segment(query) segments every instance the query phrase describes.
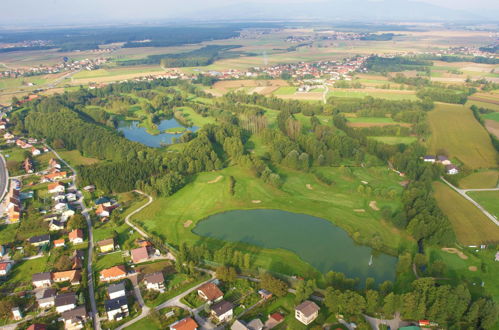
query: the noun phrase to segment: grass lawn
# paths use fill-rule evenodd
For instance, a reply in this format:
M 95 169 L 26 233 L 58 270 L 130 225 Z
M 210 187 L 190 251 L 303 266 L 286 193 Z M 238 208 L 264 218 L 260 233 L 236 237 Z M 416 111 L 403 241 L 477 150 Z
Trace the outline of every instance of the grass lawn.
M 439 103 L 429 114 L 429 122 L 432 135 L 429 142 L 429 152 L 432 154 L 439 154 L 445 151 L 451 158 L 455 157 L 471 169 L 486 168 L 493 168 L 497 167 L 497 158 L 498 154 L 492 145 L 490 138 L 487 132 L 478 122 L 468 108 L 460 105 L 447 104 Z
M 491 112 L 493 113 L 489 113 L 481 116 L 483 119 L 487 119 L 497 121 L 499 121 L 499 112 Z
M 465 189 L 478 189 L 491 188 L 495 188 L 499 179 L 499 171 L 495 170 L 487 170 L 473 173 L 463 178 L 459 182 L 459 187 Z
M 80 151 L 76 150 L 66 151 L 68 150 L 63 150 L 59 151 L 60 150 L 57 151 L 61 158 L 62 158 L 72 166 L 85 165 L 90 165 L 99 162 L 99 160 L 98 159 L 86 157 L 81 155 Z
M 172 274 L 165 277 L 166 289 L 166 293 L 159 294 L 157 298 L 151 301 L 146 301 L 146 305 L 150 307 L 154 307 L 159 305 L 164 302 L 190 289 L 207 280 L 209 277 L 206 275 L 197 280 L 195 280 L 187 275 L 183 274 Z
M 16 238 L 17 230 L 19 226 L 19 224 L 12 224 L 8 225 L 0 225 L 0 244 L 12 243 Z
M 94 268 L 96 271 L 100 271 L 104 269 L 123 264 L 125 263 L 125 258 L 123 257 L 123 253 L 122 251 L 119 251 L 112 253 L 101 256 L 99 256 Z
M 434 187 L 435 191 L 434 195 L 439 206 L 449 219 L 457 236 L 459 242 L 465 245 L 476 245 L 481 243 L 485 244 L 489 242 L 497 242 L 499 237 L 499 228 L 476 207 L 461 196 L 445 184 L 441 182 L 435 182 Z
M 329 186 L 319 183 L 312 173 L 298 173 L 281 169 L 281 174 L 287 179 L 281 189 L 277 189 L 260 181 L 248 170 L 238 167 L 231 167 L 220 171 L 199 174 L 191 183 L 172 196 L 165 198 L 158 198 L 148 207 L 134 217 L 134 221 L 141 225 L 146 231 L 156 234 L 175 245 L 185 242 L 190 244 L 204 241 L 215 248 L 222 246 L 223 242 L 207 238 L 202 238 L 192 233 L 192 229 L 196 223 L 210 215 L 230 210 L 247 209 L 279 209 L 292 212 L 303 213 L 323 218 L 341 227 L 360 241 L 368 241 L 375 234 L 379 235 L 387 249 L 395 252 L 401 240 L 412 240 L 380 219 L 379 213 L 370 209 L 368 205 L 370 200 L 376 199 L 380 207 L 389 206 L 393 209 L 400 207 L 398 198 L 388 199 L 364 196 L 356 192 L 361 180 L 367 180 L 374 189 L 394 189 L 398 193 L 402 190 L 397 176 L 384 167 L 368 168 L 357 168 L 353 170 L 337 168 L 319 168 L 321 172 L 335 181 L 335 185 Z M 241 249 L 253 254 L 255 259 L 254 266 L 285 273 L 293 273 L 305 274 L 312 271 L 311 266 L 299 259 L 295 254 L 285 250 L 265 249 L 241 243 Z M 236 181 L 234 196 L 229 193 L 229 176 L 233 176 Z M 207 183 L 219 176 L 223 176 L 217 183 Z M 353 212 L 356 209 L 365 209 L 364 213 Z M 187 227 L 187 220 L 192 220 L 193 224 Z M 312 190 L 306 188 L 307 183 L 313 186 Z
M 417 139 L 418 138 L 409 136 L 410 137 L 400 136 L 372 136 L 368 138 L 370 138 L 383 143 L 391 145 L 404 144 L 411 144 L 417 141 Z
M 275 91 L 272 93 L 275 95 L 289 95 L 294 94 L 297 90 L 297 88 L 293 86 L 284 86 L 280 87 Z
M 469 100 L 466 102 L 466 106 L 469 107 L 472 105 L 475 105 L 480 108 L 485 108 L 497 111 L 499 111 L 499 104 L 475 100 Z
M 125 329 L 130 330 L 146 330 L 144 329 L 151 330 L 160 329 L 160 328 L 156 322 L 150 317 L 145 317 L 137 322 L 125 328 Z
M 36 273 L 43 272 L 46 270 L 48 258 L 47 256 L 43 256 L 43 257 L 35 259 L 22 261 L 16 264 L 9 275 L 7 283 L 31 283 L 32 275 Z
M 348 117 L 345 119 L 349 122 L 356 123 L 395 123 L 395 122 L 392 118 L 386 117 Z
M 499 191 L 483 191 L 481 192 L 470 192 L 467 194 L 471 197 L 482 206 L 490 213 L 499 219 Z M 499 236 L 498 239 L 499 241 Z
M 346 97 L 363 98 L 369 96 L 376 98 L 380 98 L 392 100 L 418 100 L 415 92 L 409 91 L 388 90 L 378 91 L 371 91 L 364 89 L 359 90 L 345 89 L 333 89 L 328 92 L 327 97 Z
M 192 108 L 188 107 L 181 107 L 174 109 L 177 110 L 182 111 L 182 112 L 186 118 L 187 119 L 191 121 L 195 126 L 201 127 L 207 124 L 212 124 L 216 122 L 216 120 L 212 117 L 204 117 L 194 111 Z

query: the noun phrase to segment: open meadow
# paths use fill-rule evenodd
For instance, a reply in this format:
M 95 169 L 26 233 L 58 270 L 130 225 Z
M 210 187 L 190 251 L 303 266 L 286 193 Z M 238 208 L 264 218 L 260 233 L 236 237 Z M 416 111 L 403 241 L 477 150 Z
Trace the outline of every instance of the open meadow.
M 486 171 L 481 171 L 473 173 L 463 178 L 459 182 L 459 187 L 463 189 L 480 189 L 493 188 L 497 187 L 498 182 L 499 178 L 499 170 L 484 170 Z
M 467 194 L 471 197 L 482 206 L 490 213 L 497 218 L 499 218 L 499 191 L 482 191 L 480 192 L 470 192 Z
M 485 129 L 477 121 L 470 110 L 464 106 L 460 105 L 437 103 L 434 110 L 428 113 L 430 128 L 432 134 L 428 146 L 429 152 L 433 154 L 447 154 L 449 157 L 457 159 L 470 169 L 489 168 L 493 168 L 497 167 L 497 154 Z

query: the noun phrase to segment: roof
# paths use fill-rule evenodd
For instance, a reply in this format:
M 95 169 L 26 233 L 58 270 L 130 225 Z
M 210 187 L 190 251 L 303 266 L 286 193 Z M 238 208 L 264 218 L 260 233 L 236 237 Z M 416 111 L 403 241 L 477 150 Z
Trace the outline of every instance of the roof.
M 44 235 L 34 236 L 28 239 L 30 243 L 37 243 L 47 241 L 51 240 L 50 239 L 50 234 L 46 234 Z
M 117 292 L 124 291 L 125 290 L 125 286 L 123 282 L 118 283 L 109 285 L 107 289 L 108 293 L 109 294 Z
M 44 299 L 52 297 L 55 297 L 57 292 L 56 289 L 52 288 L 45 288 L 41 293 L 40 299 Z
M 203 293 L 208 299 L 209 300 L 215 300 L 221 297 L 223 297 L 223 292 L 213 283 L 207 283 L 198 288 L 198 290 L 203 292 Z
M 243 321 L 237 320 L 232 324 L 232 325 L 230 329 L 233 330 L 248 330 L 248 328 L 244 323 Z
M 42 281 L 51 280 L 52 278 L 52 276 L 50 272 L 43 272 L 41 273 L 36 273 L 32 275 L 32 282 Z
M 443 155 L 439 155 L 438 157 L 437 155 L 437 159 L 440 161 L 443 161 L 448 160 L 448 157 Z
M 452 164 L 448 165 L 445 166 L 445 167 L 447 171 L 454 169 L 456 169 L 457 171 L 458 167 Z
M 148 251 L 146 247 L 142 247 L 138 248 L 131 250 L 131 257 L 133 262 L 135 263 L 139 262 L 143 260 L 147 260 L 149 257 Z
M 170 328 L 178 330 L 193 330 L 197 328 L 198 328 L 198 324 L 190 317 L 188 317 L 177 322 L 170 326 Z
M 156 272 L 154 273 L 146 274 L 144 277 L 144 281 L 148 282 L 153 284 L 164 283 L 164 277 L 162 272 Z
M 105 301 L 105 306 L 106 312 L 112 311 L 114 310 L 121 309 L 121 307 L 127 305 L 127 298 L 125 297 L 119 297 L 114 299 Z
M 62 313 L 62 317 L 64 320 L 68 320 L 76 318 L 86 318 L 87 314 L 86 308 L 83 304 L 82 306 L 76 307 L 76 308 Z
M 249 322 L 247 325 L 250 330 L 258 330 L 262 329 L 264 325 L 262 321 L 260 319 L 256 318 Z
M 102 240 L 98 242 L 97 241 L 97 245 L 101 247 L 102 246 L 112 245 L 111 244 L 114 246 L 114 240 L 113 238 L 109 238 L 109 239 Z
M 106 203 L 110 201 L 110 199 L 106 197 L 102 197 L 95 200 L 95 202 L 96 205 L 102 204 Z
M 59 186 L 64 186 L 59 182 L 53 182 L 55 183 L 51 183 L 48 185 L 48 189 L 49 191 L 58 187 Z
M 71 282 L 78 281 L 80 281 L 81 277 L 81 272 L 78 270 L 67 270 L 69 271 L 55 272 L 53 273 L 53 277 L 54 281 L 58 280 L 59 279 L 69 278 Z
M 296 307 L 296 310 L 300 311 L 303 314 L 307 317 L 311 316 L 315 313 L 319 311 L 320 308 L 314 302 L 307 300 L 306 300 Z
M 8 265 L 11 263 L 9 262 L 0 262 L 0 270 L 6 270 Z
M 431 155 L 427 155 L 422 158 L 426 159 L 435 159 L 435 156 Z
M 60 238 L 62 239 L 54 240 L 53 243 L 55 245 L 62 244 L 66 243 L 65 242 L 64 238 Z
M 36 323 L 31 325 L 26 329 L 29 330 L 46 330 L 47 328 L 47 326 L 43 324 Z
M 83 238 L 83 231 L 80 229 L 73 229 L 69 234 L 69 238 L 70 240 L 78 238 Z
M 119 265 L 113 267 L 102 270 L 100 273 L 104 278 L 112 278 L 124 275 L 126 275 L 126 270 L 124 265 Z
M 233 304 L 227 301 L 223 300 L 217 303 L 212 306 L 212 311 L 218 316 L 220 316 L 233 309 Z
M 270 315 L 270 318 L 274 319 L 275 321 L 280 322 L 283 320 L 284 320 L 284 316 L 282 314 L 278 313 L 274 313 Z
M 66 293 L 60 294 L 55 297 L 55 307 L 69 305 L 73 304 L 76 305 L 76 296 L 73 292 L 70 292 Z

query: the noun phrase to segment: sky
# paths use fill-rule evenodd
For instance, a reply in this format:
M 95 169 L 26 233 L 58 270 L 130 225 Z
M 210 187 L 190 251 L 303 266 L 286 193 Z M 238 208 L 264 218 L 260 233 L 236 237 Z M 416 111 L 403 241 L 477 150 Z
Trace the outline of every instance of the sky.
M 324 1 L 334 2 L 335 0 L 197 0 L 0 0 L 0 26 L 4 27 L 29 24 L 34 25 L 56 25 L 89 23 L 110 24 L 118 22 L 127 22 L 136 23 L 153 20 L 188 19 L 191 14 L 212 8 L 222 8 L 236 5 L 240 3 L 256 3 L 263 7 L 267 4 L 279 4 L 300 3 L 305 6 L 315 2 L 319 4 Z M 476 13 L 480 10 L 495 11 L 499 14 L 499 0 L 417 0 L 449 8 L 471 11 Z M 357 0 L 351 0 L 352 6 L 356 5 Z M 222 13 L 220 18 L 226 18 Z M 384 0 L 370 0 L 379 2 Z

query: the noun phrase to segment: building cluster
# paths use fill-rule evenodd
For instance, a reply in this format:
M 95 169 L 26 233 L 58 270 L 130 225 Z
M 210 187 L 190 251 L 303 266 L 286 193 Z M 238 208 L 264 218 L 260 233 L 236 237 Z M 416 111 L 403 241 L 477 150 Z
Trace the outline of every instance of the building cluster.
M 434 164 L 440 164 L 444 166 L 445 170 L 448 175 L 455 175 L 459 173 L 459 168 L 450 161 L 447 156 L 441 155 L 433 156 L 435 155 L 427 155 L 423 157 L 423 161 L 426 162 Z

